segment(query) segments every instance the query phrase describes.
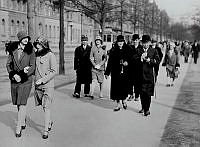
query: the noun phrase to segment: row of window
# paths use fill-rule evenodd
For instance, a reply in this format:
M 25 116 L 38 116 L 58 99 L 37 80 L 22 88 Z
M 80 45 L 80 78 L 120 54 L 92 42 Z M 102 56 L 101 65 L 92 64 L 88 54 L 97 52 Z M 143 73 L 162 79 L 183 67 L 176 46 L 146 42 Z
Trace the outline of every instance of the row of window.
M 58 41 L 60 34 L 59 35 L 60 30 L 59 26 L 53 25 L 48 25 L 46 24 L 43 28 L 43 24 L 41 23 L 39 23 L 38 30 L 38 35 L 43 34 L 48 37 L 49 40 L 53 42 L 54 41 Z M 75 43 L 80 43 L 81 32 L 81 28 L 79 27 L 71 25 L 67 25 L 69 26 L 64 27 L 64 31 L 65 39 L 66 42 Z M 87 29 L 83 27 L 82 28 L 83 29 L 82 32 L 83 34 L 87 34 L 89 38 L 92 38 L 93 34 L 93 33 L 92 29 L 88 29 L 88 26 Z
M 23 0 L 0 0 L 0 5 L 2 8 L 6 8 L 7 9 L 19 11 L 26 12 L 27 10 L 27 6 L 25 1 Z
M 15 36 L 17 32 L 19 32 L 21 30 L 26 30 L 25 22 L 23 20 L 20 24 L 20 21 L 17 21 L 16 24 L 14 20 L 11 20 L 10 24 L 10 34 L 11 36 Z M 7 28 L 9 25 L 5 20 L 6 19 L 2 19 L 1 22 L 1 29 L 0 27 L 1 31 L 1 34 L 5 35 L 6 33 Z

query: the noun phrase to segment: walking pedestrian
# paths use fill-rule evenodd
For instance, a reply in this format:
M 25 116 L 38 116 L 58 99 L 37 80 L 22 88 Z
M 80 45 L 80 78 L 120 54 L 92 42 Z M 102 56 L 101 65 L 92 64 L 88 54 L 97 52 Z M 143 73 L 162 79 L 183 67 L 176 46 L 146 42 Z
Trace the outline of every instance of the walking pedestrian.
M 142 109 L 138 112 L 140 113 L 144 113 L 144 116 L 146 116 L 150 115 L 150 110 L 149 112 L 151 101 L 151 96 L 155 95 L 154 94 L 155 80 L 154 66 L 158 66 L 159 62 L 160 61 L 159 56 L 156 50 L 150 46 L 151 42 L 151 39 L 149 35 L 143 35 L 142 37 L 142 41 L 143 47 L 138 53 L 142 59 L 140 60 L 142 68 L 139 69 L 143 70 L 141 72 L 141 85 L 140 96 Z
M 91 96 L 93 96 L 95 87 L 96 87 L 96 84 L 99 83 L 100 91 L 99 97 L 102 98 L 103 98 L 103 93 L 102 93 L 104 77 L 105 66 L 106 60 L 107 62 L 106 48 L 103 48 L 103 41 L 100 36 L 97 36 L 95 40 L 95 43 L 91 50 L 90 57 L 90 58 L 92 65 L 92 81 L 91 92 Z
M 22 131 L 22 130 L 26 128 L 26 110 L 27 100 L 29 96 L 32 86 L 32 75 L 34 74 L 35 68 L 35 53 L 33 49 L 33 47 L 30 41 L 32 39 L 27 34 L 25 31 L 21 31 L 17 33 L 18 41 L 11 43 L 9 49 L 8 48 L 9 55 L 8 55 L 6 67 L 9 74 L 9 78 L 11 83 L 11 91 L 12 103 L 17 106 L 18 113 L 17 116 L 16 137 L 21 137 Z
M 82 36 L 81 37 L 81 42 L 82 42 L 80 46 L 75 49 L 74 60 L 74 70 L 76 70 L 76 83 L 74 92 L 73 97 L 80 98 L 81 84 L 84 84 L 84 96 L 87 97 L 93 98 L 94 97 L 90 95 L 90 85 L 92 82 L 92 71 L 91 73 L 92 64 L 90 60 L 91 45 L 90 47 L 88 44 L 88 37 L 84 35 Z
M 129 65 L 130 69 L 129 68 L 130 85 L 130 89 L 129 89 L 127 101 L 131 101 L 134 98 L 133 93 L 133 88 L 134 86 L 135 99 L 133 100 L 138 101 L 139 99 L 139 87 L 141 86 L 139 86 L 141 79 L 138 78 L 141 73 L 139 72 L 142 71 L 137 69 L 141 67 L 142 66 L 139 66 L 140 57 L 138 56 L 137 51 L 141 49 L 143 47 L 139 44 L 140 40 L 139 34 L 134 34 L 132 37 L 132 44 L 130 45 L 131 47 L 131 53 L 132 59 Z
M 158 64 L 154 66 L 155 78 L 155 83 L 157 80 L 159 69 L 160 62 L 162 61 L 163 55 L 161 48 L 158 46 L 158 42 L 154 39 L 152 41 L 152 48 L 154 48 L 157 52 L 159 56 L 159 60 L 160 59 Z
M 43 139 L 47 139 L 48 137 L 49 132 L 51 129 L 53 122 L 51 119 L 51 107 L 54 96 L 54 78 L 57 72 L 57 65 L 56 58 L 54 54 L 49 47 L 49 45 L 48 41 L 45 37 L 41 36 L 37 38 L 33 44 L 36 49 L 36 61 L 35 80 L 35 92 L 34 90 L 35 104 L 37 106 L 42 106 L 44 113 L 44 121 L 44 129 L 42 137 Z
M 200 47 L 199 46 L 198 42 L 195 40 L 192 46 L 192 52 L 194 60 L 194 64 L 197 64 L 197 60 L 199 56 Z
M 126 98 L 128 94 L 129 87 L 130 87 L 128 83 L 129 83 L 129 65 L 131 61 L 131 53 L 130 55 L 131 48 L 125 42 L 124 37 L 123 35 L 119 35 L 118 34 L 116 43 L 114 46 L 110 51 L 110 55 L 109 56 L 107 65 L 105 73 L 106 80 L 110 74 L 111 76 L 111 85 L 110 98 L 115 101 L 116 101 L 116 106 L 114 109 L 114 111 L 119 111 L 121 108 L 120 100 L 122 103 L 122 105 L 124 109 L 127 109 L 127 105 L 125 101 Z
M 191 52 L 191 47 L 188 41 L 185 41 L 183 47 L 184 61 L 186 63 L 188 63 L 188 59 Z
M 177 73 L 179 72 L 178 68 L 180 67 L 178 53 L 175 49 L 175 44 L 174 42 L 170 42 L 170 44 L 168 45 L 170 45 L 168 50 L 167 50 L 163 61 L 162 66 L 165 66 L 166 67 L 167 77 L 167 82 L 166 86 L 169 87 L 174 85 L 174 81 L 177 77 L 178 76 Z

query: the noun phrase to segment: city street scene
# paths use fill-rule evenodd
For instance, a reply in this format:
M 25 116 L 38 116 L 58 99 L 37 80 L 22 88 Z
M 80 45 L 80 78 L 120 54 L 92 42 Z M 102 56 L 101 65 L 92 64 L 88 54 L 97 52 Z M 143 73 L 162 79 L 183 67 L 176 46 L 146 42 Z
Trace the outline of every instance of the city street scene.
M 200 45 L 200 0 L 194 0 L 0 0 L 0 35 L 0 143 L 0 147 L 200 147 L 200 63 L 199 59 Z

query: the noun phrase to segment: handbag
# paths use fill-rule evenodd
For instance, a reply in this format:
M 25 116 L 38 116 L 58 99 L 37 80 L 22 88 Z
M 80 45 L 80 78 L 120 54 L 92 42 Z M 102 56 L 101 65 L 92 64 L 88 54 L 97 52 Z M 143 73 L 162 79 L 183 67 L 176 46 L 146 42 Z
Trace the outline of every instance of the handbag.
M 166 67 L 170 72 L 172 72 L 174 68 L 173 67 L 173 66 L 167 64 Z
M 178 68 L 175 68 L 174 74 L 176 79 L 177 78 L 178 78 L 179 73 L 180 75 L 180 70 L 179 72 Z

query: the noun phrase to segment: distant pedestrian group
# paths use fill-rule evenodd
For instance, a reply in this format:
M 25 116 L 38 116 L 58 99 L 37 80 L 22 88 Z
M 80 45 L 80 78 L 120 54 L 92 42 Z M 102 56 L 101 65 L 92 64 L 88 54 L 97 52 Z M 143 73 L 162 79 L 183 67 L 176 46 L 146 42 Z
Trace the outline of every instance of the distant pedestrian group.
M 84 91 L 84 96 L 94 99 L 94 90 L 96 83 L 99 83 L 100 90 L 99 95 L 101 99 L 103 96 L 102 91 L 104 78 L 104 74 L 106 79 L 111 75 L 110 96 L 111 99 L 117 103 L 113 110 L 118 112 L 121 108 L 121 104 L 124 109 L 127 109 L 127 104 L 126 102 L 127 98 L 130 102 L 133 98 L 133 88 L 135 95 L 135 100 L 138 101 L 140 96 L 142 109 L 139 112 L 144 114 L 146 116 L 150 115 L 149 107 L 150 109 L 151 98 L 154 94 L 154 89 L 156 80 L 158 73 L 160 63 L 163 55 L 161 50 L 158 46 L 152 47 L 151 43 L 151 39 L 149 35 L 143 35 L 141 42 L 138 34 L 134 34 L 132 38 L 132 43 L 127 44 L 125 40 L 123 35 L 118 35 L 116 41 L 113 45 L 109 51 L 109 55 L 107 55 L 105 49 L 102 48 L 103 41 L 98 35 L 92 47 L 87 44 L 88 39 L 86 36 L 82 36 L 82 44 L 75 49 L 74 60 L 74 68 L 76 71 L 76 83 L 74 92 L 72 97 L 80 98 L 81 84 L 85 84 Z M 91 85 L 91 91 L 90 88 L 90 83 Z

